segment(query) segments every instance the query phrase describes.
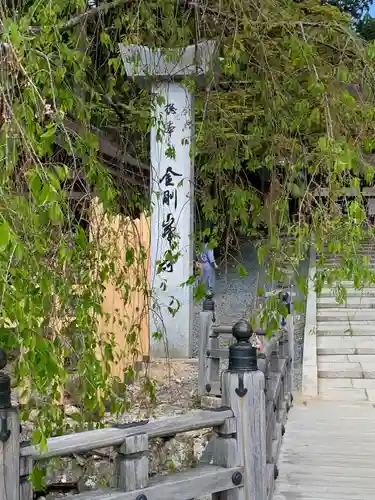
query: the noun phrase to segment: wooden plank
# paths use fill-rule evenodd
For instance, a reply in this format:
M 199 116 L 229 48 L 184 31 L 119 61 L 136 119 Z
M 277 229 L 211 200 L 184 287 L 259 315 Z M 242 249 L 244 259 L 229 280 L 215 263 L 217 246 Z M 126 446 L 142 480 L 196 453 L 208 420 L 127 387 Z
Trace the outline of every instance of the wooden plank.
M 109 160 L 108 162 L 108 157 L 102 155 L 101 159 L 104 166 L 106 170 L 114 176 L 118 178 L 122 181 L 145 188 L 148 180 L 144 173 L 139 169 L 133 169 L 133 170 L 125 168 L 123 164 L 117 164 L 117 168 L 113 168 L 114 163 Z M 75 149 L 72 144 L 68 145 L 64 137 L 61 133 L 56 135 L 54 141 L 57 145 L 66 150 L 68 154 L 72 155 L 75 154 Z M 76 199 L 81 199 L 83 193 L 73 193 L 69 192 L 68 194 L 69 198 Z M 88 193 L 85 195 L 90 198 L 92 196 Z M 78 197 L 78 194 L 82 195 Z
M 350 196 L 356 196 L 361 195 L 365 197 L 368 196 L 375 196 L 375 188 L 364 188 L 361 190 L 358 188 L 342 188 L 331 192 L 328 188 L 318 188 L 313 192 L 314 196 L 326 197 L 334 194 L 338 197 L 343 195 Z
M 211 388 L 209 392 L 206 392 L 206 394 L 208 394 L 212 396 L 216 396 L 220 397 L 222 395 L 221 388 L 221 383 L 219 379 L 218 381 L 210 382 L 210 386 Z
M 279 410 L 278 421 L 280 424 L 285 426 L 288 418 L 287 405 L 288 402 L 289 404 L 289 397 L 288 400 L 285 400 L 285 403 L 281 406 Z
M 243 474 L 243 467 L 224 468 L 212 465 L 204 465 L 186 471 L 171 474 L 151 479 L 149 487 L 131 492 L 122 492 L 118 490 L 101 490 L 86 492 L 81 494 L 68 496 L 64 497 L 64 500 L 137 500 L 138 496 L 145 495 L 148 500 L 188 500 L 192 498 L 205 496 L 231 489 L 238 488 L 233 483 L 232 477 L 236 473 Z
M 289 415 L 287 431 L 283 439 L 282 450 L 279 461 L 280 476 L 275 489 L 289 499 L 342 500 L 370 500 L 374 499 L 375 473 L 373 465 L 375 438 L 372 425 L 375 411 L 371 404 L 313 400 L 303 404 L 296 404 Z
M 116 484 L 118 489 L 125 491 L 132 491 L 142 489 L 146 487 L 148 483 L 148 438 L 147 434 L 138 434 L 140 435 L 126 437 L 121 446 L 119 447 L 116 459 Z
M 266 433 L 266 446 L 267 452 L 266 456 L 267 462 L 272 462 L 273 443 L 274 435 L 274 431 L 276 424 L 276 412 L 274 408 L 274 403 L 270 401 L 267 405 L 266 412 L 266 424 L 267 428 Z
M 282 375 L 281 373 L 271 373 L 270 376 L 267 381 L 267 386 L 266 397 L 267 401 L 276 402 L 277 399 L 279 395 L 281 383 L 281 379 Z
M 285 387 L 287 380 L 286 372 L 282 373 L 281 381 L 279 394 L 276 401 L 277 408 L 278 414 L 278 422 L 282 418 L 283 412 L 287 410 Z M 285 363 L 285 368 L 287 365 L 287 363 Z
M 271 500 L 273 496 L 275 479 L 274 477 L 275 475 L 274 464 L 267 464 L 267 500 Z
M 281 331 L 276 333 L 270 338 L 266 338 L 263 342 L 263 346 L 262 351 L 259 355 L 259 360 L 264 359 L 265 359 L 270 361 L 274 350 L 278 350 L 278 343 L 282 340 L 283 336 L 283 332 Z M 263 371 L 263 366 L 265 365 L 258 363 L 259 367 L 260 370 Z M 277 366 L 274 366 L 274 369 L 277 369 Z
M 29 476 L 31 475 L 33 468 L 33 460 L 29 457 L 20 457 L 20 500 L 33 500 L 33 489 L 31 484 L 29 480 Z
M 228 468 L 242 465 L 239 450 L 239 444 L 236 439 L 237 423 L 236 419 L 233 416 L 231 419 L 227 419 L 221 427 L 215 429 L 217 436 L 214 442 L 213 451 L 213 464 L 219 466 Z M 244 487 L 240 487 L 222 492 L 216 493 L 212 495 L 212 500 L 246 500 L 245 495 Z
M 278 464 L 282 441 L 282 424 L 280 423 L 276 423 L 276 428 L 275 439 L 273 440 L 272 447 L 272 463 Z
M 278 369 L 278 363 L 279 353 L 281 352 L 282 346 L 282 344 L 280 349 L 280 341 L 277 341 L 274 345 L 270 358 L 270 371 L 272 372 L 276 372 Z
M 207 382 L 211 386 L 210 394 L 220 395 L 220 359 L 207 357 L 208 361 Z M 211 351 L 218 350 L 220 346 L 220 342 L 217 333 L 212 333 L 208 340 L 208 350 Z
M 214 334 L 222 335 L 224 334 L 233 336 L 232 335 L 232 331 L 233 325 L 214 325 L 212 329 L 212 330 Z
M 163 418 L 141 425 L 134 425 L 133 427 L 117 428 L 116 427 L 100 429 L 51 438 L 47 442 L 48 450 L 42 451 L 36 446 L 27 446 L 20 449 L 21 456 L 29 456 L 36 460 L 60 456 L 65 456 L 101 448 L 120 445 L 127 436 L 131 436 L 139 434 L 146 433 L 150 439 L 157 437 L 163 437 L 185 432 L 221 425 L 226 419 L 233 416 L 232 410 L 229 409 L 221 411 L 213 411 L 207 410 L 193 411 L 186 414 Z
M 287 358 L 287 371 L 286 375 L 287 377 L 287 381 L 286 388 L 287 392 L 292 393 L 294 386 L 294 322 L 293 315 L 289 314 L 287 318 L 286 331 L 285 330 L 284 340 L 283 357 Z
M 207 355 L 208 343 L 212 321 L 212 311 L 202 311 L 199 316 L 200 328 L 200 338 L 199 361 L 198 386 L 198 392 L 200 396 L 206 394 L 206 385 L 208 382 L 208 364 Z
M 235 373 L 227 371 L 223 372 L 223 390 L 222 403 L 231 407 L 237 422 L 237 439 L 241 463 L 244 467 L 244 494 L 246 499 L 257 500 L 266 500 L 267 496 L 266 487 L 266 424 L 265 401 L 265 381 L 263 373 L 258 370 L 253 372 Z
M 258 370 L 262 372 L 265 376 L 267 378 L 269 371 L 269 361 L 267 358 L 263 357 L 259 358 L 258 359 Z
M 121 146 L 110 139 L 108 137 L 103 131 L 94 127 L 90 127 L 90 131 L 98 136 L 99 144 L 99 150 L 101 154 L 108 156 L 122 162 L 128 163 L 128 164 L 143 170 L 148 171 L 150 170 L 150 166 L 142 162 L 125 152 Z M 84 124 L 76 120 L 69 118 L 64 118 L 64 124 L 67 129 L 76 133 L 81 134 L 87 131 Z
M 217 436 L 213 435 L 207 444 L 203 452 L 199 461 L 199 464 L 210 464 L 212 463 L 214 447 Z
M 8 431 L 10 435 L 4 441 L 0 441 L 0 500 L 20 500 L 20 483 L 19 479 L 20 475 L 20 423 L 18 411 L 15 407 L 8 409 L 0 410 L 0 422 L 1 430 Z
M 217 359 L 228 359 L 229 357 L 229 349 L 227 348 L 222 348 L 218 349 L 211 349 L 207 351 L 207 356 L 208 358 Z

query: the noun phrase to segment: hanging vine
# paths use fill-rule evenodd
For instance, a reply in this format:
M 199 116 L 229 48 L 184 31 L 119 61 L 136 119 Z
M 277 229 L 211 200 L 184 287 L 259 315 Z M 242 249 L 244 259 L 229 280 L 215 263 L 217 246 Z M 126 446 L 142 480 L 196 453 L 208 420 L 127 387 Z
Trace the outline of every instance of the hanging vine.
M 103 238 L 118 238 L 112 231 L 98 238 L 81 227 L 88 209 L 73 210 L 71 193 L 79 188 L 89 201 L 97 197 L 107 216 L 122 212 L 130 216 L 148 210 L 148 139 L 151 103 L 148 88 L 141 88 L 125 74 L 117 43 L 174 49 L 209 39 L 217 42 L 216 62 L 202 88 L 187 80 L 196 97 L 196 139 L 194 149 L 196 176 L 196 200 L 203 218 L 216 224 L 211 244 L 228 243 L 240 234 L 260 240 L 259 260 L 267 266 L 271 279 L 281 279 L 286 264 L 296 269 L 314 238 L 322 270 L 316 275 L 316 287 L 353 277 L 357 286 L 374 278 L 356 251 L 364 236 L 365 204 L 359 188 L 373 185 L 374 115 L 374 45 L 368 45 L 351 30 L 349 19 L 334 8 L 313 0 L 303 2 L 268 0 L 262 2 L 231 0 L 216 2 L 157 0 L 117 0 L 88 5 L 83 0 L 58 0 L 47 3 L 33 0 L 26 2 L 7 2 L 1 4 L 0 73 L 0 270 L 1 346 L 18 350 L 16 379 L 30 378 L 28 389 L 51 401 L 58 401 L 62 386 L 69 376 L 65 361 L 74 353 L 77 357 L 76 368 L 82 380 L 83 407 L 102 414 L 109 399 L 119 412 L 122 404 L 113 393 L 109 375 L 114 349 L 114 337 L 101 338 L 98 332 L 105 283 L 112 280 L 126 301 L 132 286 L 149 296 L 144 250 L 137 256 L 128 242 L 126 270 L 139 263 L 139 281 L 130 287 L 128 273 L 112 264 L 119 258 L 117 245 L 102 245 Z M 39 437 L 42 441 L 62 423 L 63 411 L 59 406 L 44 404 L 41 409 Z M 118 141 L 127 155 L 117 175 L 103 150 L 103 138 L 97 130 L 104 130 Z M 325 251 L 341 255 L 345 265 L 332 271 L 324 267 Z M 336 210 L 343 188 L 357 189 L 344 212 Z M 64 327 L 69 330 L 56 330 L 56 324 L 73 315 L 74 320 Z M 304 279 L 296 277 L 301 290 L 306 290 Z M 319 188 L 327 189 L 324 197 L 319 195 Z

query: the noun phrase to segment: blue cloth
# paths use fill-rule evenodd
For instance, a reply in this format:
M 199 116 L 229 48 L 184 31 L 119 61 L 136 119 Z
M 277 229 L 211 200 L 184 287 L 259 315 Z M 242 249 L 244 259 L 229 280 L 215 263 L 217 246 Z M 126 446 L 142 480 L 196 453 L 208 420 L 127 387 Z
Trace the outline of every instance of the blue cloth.
M 215 286 L 216 282 L 216 277 L 215 270 L 212 264 L 204 263 L 203 264 L 203 272 L 201 277 L 199 278 L 204 282 L 206 289 L 207 292 L 214 293 Z
M 209 249 L 207 242 L 204 247 L 204 249 L 199 258 L 199 262 L 200 262 L 203 264 L 210 264 L 212 267 L 214 263 L 214 253 L 212 249 Z
M 204 250 L 199 257 L 199 261 L 202 265 L 202 274 L 198 279 L 198 283 L 203 280 L 207 292 L 214 293 L 215 286 L 216 282 L 216 277 L 214 265 L 214 254 L 213 250 L 208 248 L 208 244 L 205 244 Z

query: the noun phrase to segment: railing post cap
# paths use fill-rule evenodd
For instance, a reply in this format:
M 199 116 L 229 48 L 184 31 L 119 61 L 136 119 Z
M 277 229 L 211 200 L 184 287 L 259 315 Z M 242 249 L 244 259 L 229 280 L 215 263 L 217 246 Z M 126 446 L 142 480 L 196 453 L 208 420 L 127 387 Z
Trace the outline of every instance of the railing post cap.
M 242 319 L 235 323 L 235 324 L 232 329 L 232 333 L 235 338 L 236 338 L 237 342 L 244 342 L 248 343 L 253 333 L 253 330 L 249 322 L 243 319 Z
M 203 302 L 203 311 L 214 311 L 215 309 L 215 303 L 213 299 L 213 294 L 211 293 L 207 293 L 206 297 Z
M 240 320 L 233 326 L 232 331 L 233 336 L 236 338 L 237 342 L 229 347 L 229 359 L 228 370 L 233 372 L 240 371 L 257 371 L 257 349 L 250 343 L 250 339 L 253 334 L 252 326 L 245 320 Z
M 0 370 L 1 370 L 5 368 L 7 364 L 7 358 L 6 354 L 4 350 L 0 348 Z

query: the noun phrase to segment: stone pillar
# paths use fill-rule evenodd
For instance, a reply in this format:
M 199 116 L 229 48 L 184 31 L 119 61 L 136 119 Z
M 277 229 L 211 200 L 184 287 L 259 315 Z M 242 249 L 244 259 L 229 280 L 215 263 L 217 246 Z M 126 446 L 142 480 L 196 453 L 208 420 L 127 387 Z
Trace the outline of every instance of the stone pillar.
M 151 276 L 152 297 L 150 307 L 150 326 L 151 356 L 158 357 L 185 358 L 191 356 L 191 343 L 193 310 L 193 291 L 191 286 L 182 286 L 193 273 L 193 244 L 192 235 L 194 228 L 194 160 L 191 153 L 194 130 L 194 113 L 193 96 L 184 83 L 186 77 L 197 79 L 202 78 L 209 68 L 215 47 L 214 42 L 207 42 L 198 45 L 190 46 L 176 54 L 165 55 L 162 50 L 133 45 L 129 46 L 120 45 L 120 50 L 127 74 L 150 85 L 153 102 L 153 122 L 151 133 L 150 155 L 151 159 Z

